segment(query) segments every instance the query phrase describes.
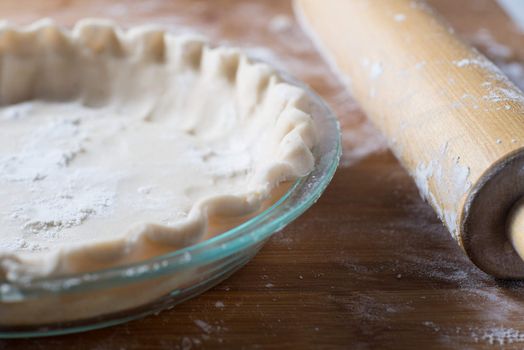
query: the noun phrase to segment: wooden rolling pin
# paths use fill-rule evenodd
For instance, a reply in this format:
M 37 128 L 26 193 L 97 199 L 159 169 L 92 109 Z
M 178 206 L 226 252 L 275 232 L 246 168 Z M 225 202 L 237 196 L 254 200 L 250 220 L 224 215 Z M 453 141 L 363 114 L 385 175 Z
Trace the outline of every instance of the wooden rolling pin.
M 295 0 L 295 8 L 297 15 L 325 55 L 338 69 L 354 96 L 374 123 L 387 138 L 394 153 L 415 180 L 422 196 L 430 203 L 458 243 L 477 266 L 495 277 L 516 279 L 524 276 L 524 95 L 490 61 L 456 37 L 453 32 L 424 2 L 410 0 Z

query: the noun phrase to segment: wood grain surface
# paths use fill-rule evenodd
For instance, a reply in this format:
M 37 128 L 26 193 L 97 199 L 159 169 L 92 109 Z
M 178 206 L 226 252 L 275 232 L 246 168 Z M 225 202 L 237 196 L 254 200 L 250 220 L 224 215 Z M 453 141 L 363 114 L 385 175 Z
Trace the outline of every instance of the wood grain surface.
M 24 340 L 0 340 L 0 349 L 198 349 L 202 348 L 247 349 L 307 349 L 415 349 L 524 348 L 524 283 L 497 281 L 478 270 L 469 262 L 427 204 L 421 200 L 413 182 L 390 153 L 384 150 L 384 142 L 323 62 L 307 38 L 293 20 L 290 2 L 276 0 L 254 1 L 179 1 L 159 0 L 116 2 L 103 1 L 33 0 L 1 0 L 0 15 L 19 23 L 27 23 L 42 17 L 51 17 L 68 26 L 80 18 L 91 16 L 114 18 L 125 26 L 148 22 L 161 23 L 176 31 L 197 30 L 217 41 L 230 42 L 287 70 L 309 84 L 327 100 L 339 116 L 344 127 L 344 164 L 319 202 L 297 221 L 273 237 L 256 258 L 229 279 L 206 293 L 168 311 L 123 325 L 76 335 Z M 492 0 L 432 0 L 431 4 L 455 27 L 458 33 L 518 78 L 524 61 L 524 37 Z

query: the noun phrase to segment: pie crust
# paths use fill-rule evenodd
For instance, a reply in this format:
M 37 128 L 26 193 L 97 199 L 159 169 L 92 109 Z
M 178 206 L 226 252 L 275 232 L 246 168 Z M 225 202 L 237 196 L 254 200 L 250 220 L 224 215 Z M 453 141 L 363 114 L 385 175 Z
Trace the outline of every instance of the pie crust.
M 11 281 L 86 272 L 132 263 L 192 245 L 240 223 L 261 209 L 279 185 L 306 175 L 314 168 L 315 127 L 310 115 L 310 101 L 302 89 L 284 82 L 274 70 L 264 63 L 254 62 L 237 49 L 229 47 L 211 47 L 200 37 L 170 34 L 155 26 L 142 26 L 123 31 L 107 20 L 81 20 L 71 32 L 45 20 L 20 28 L 3 24 L 0 30 L 0 191 L 4 204 L 0 204 L 0 280 Z

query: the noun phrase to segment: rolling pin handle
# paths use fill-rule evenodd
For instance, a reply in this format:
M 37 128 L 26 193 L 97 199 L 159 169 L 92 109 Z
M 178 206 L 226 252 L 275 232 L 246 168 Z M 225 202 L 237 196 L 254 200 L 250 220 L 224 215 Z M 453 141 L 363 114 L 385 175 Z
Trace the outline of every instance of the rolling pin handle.
M 524 260 L 524 198 L 518 201 L 513 207 L 510 213 L 508 223 L 508 233 L 509 239 L 513 247 L 520 257 L 520 258 Z

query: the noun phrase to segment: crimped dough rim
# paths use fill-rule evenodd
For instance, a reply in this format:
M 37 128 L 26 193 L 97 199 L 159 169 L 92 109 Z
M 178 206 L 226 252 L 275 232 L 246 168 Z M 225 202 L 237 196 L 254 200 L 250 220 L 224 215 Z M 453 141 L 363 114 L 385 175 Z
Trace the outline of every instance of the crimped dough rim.
M 264 99 L 275 99 L 277 118 L 272 134 L 279 140 L 278 151 L 272 155 L 272 162 L 257 171 L 249 189 L 242 194 L 209 196 L 194 203 L 186 218 L 169 227 L 153 223 L 145 223 L 135 227 L 120 238 L 75 245 L 64 246 L 59 249 L 26 255 L 15 252 L 0 252 L 0 279 L 17 280 L 93 271 L 143 260 L 170 250 L 176 250 L 199 242 L 205 234 L 211 216 L 222 218 L 237 217 L 255 213 L 270 196 L 272 192 L 281 182 L 294 180 L 306 175 L 313 169 L 315 161 L 312 151 L 316 143 L 314 124 L 310 116 L 310 104 L 305 91 L 282 81 L 278 74 L 263 63 L 253 62 L 237 49 L 226 47 L 211 48 L 201 37 L 171 34 L 156 26 L 140 26 L 124 31 L 108 20 L 86 19 L 77 23 L 71 31 L 62 28 L 48 20 L 42 20 L 26 27 L 14 27 L 5 23 L 0 26 L 0 53 L 19 50 L 23 41 L 32 40 L 51 49 L 57 45 L 68 45 L 72 48 L 96 56 L 102 61 L 106 57 L 134 57 L 160 66 L 167 60 L 173 60 L 184 66 L 189 66 L 202 74 L 208 74 L 212 79 L 221 76 L 230 79 L 233 84 L 243 84 L 243 89 L 256 89 L 256 95 Z M 17 101 L 21 98 L 7 94 L 0 102 L 6 105 Z

